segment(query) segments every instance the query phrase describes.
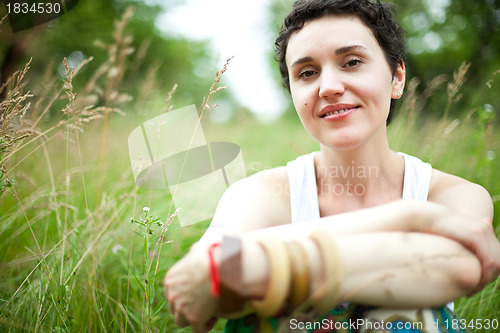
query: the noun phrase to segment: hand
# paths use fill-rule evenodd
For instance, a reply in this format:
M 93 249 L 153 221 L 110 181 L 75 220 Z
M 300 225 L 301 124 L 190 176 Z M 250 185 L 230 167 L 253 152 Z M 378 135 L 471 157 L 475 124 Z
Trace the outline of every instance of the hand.
M 473 218 L 448 210 L 441 217 L 433 221 L 427 232 L 450 238 L 460 243 L 474 253 L 478 259 L 481 265 L 481 277 L 477 287 L 470 293 L 472 294 L 477 292 L 484 288 L 487 284 L 497 279 L 500 273 L 500 243 L 496 237 L 491 218 Z
M 194 332 L 207 332 L 216 324 L 216 319 L 214 316 L 218 307 L 218 300 L 211 295 L 210 290 L 210 279 L 208 249 L 207 244 L 195 244 L 184 258 L 179 261 L 168 271 L 164 280 L 165 294 L 176 322 L 180 327 L 191 326 Z
M 500 273 L 500 244 L 495 234 L 492 224 L 492 218 L 484 218 L 479 221 L 469 224 L 469 242 L 463 244 L 474 252 L 480 261 L 482 269 L 481 279 L 477 287 L 472 291 L 471 295 L 483 289 L 488 284 L 496 280 Z

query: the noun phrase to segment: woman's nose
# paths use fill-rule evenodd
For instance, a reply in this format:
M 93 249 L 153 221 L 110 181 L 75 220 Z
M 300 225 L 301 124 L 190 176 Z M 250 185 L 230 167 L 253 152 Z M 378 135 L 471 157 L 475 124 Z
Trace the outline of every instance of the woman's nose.
M 319 97 L 321 98 L 328 99 L 343 94 L 345 90 L 345 87 L 340 74 L 336 70 L 324 69 L 321 73 L 320 78 Z

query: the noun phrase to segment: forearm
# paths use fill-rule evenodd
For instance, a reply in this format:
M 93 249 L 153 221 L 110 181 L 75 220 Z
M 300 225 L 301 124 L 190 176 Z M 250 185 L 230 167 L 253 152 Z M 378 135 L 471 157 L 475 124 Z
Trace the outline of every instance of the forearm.
M 322 219 L 321 222 L 329 222 L 333 224 L 329 227 L 331 231 L 337 234 L 353 234 L 379 232 L 390 232 L 394 231 L 409 232 L 415 231 L 424 232 L 428 231 L 433 222 L 450 213 L 449 209 L 443 206 L 430 202 L 408 201 L 398 201 L 393 203 L 347 213 L 329 216 Z
M 417 231 L 420 232 L 426 232 L 430 230 L 432 223 L 445 215 L 450 213 L 446 207 L 436 204 L 428 202 L 406 201 L 397 201 L 397 202 L 366 209 L 324 217 L 318 220 L 309 221 L 300 223 L 283 225 L 252 231 L 246 234 L 249 238 L 257 237 L 261 234 L 271 232 L 281 239 L 285 239 L 301 235 L 307 234 L 312 230 L 319 227 L 326 227 L 330 231 L 338 235 L 357 234 L 361 234 L 377 232 L 390 232 L 394 231 L 407 232 Z
M 480 266 L 475 256 L 459 244 L 451 240 L 437 236 L 414 233 L 379 233 L 368 235 L 358 235 L 339 237 L 337 242 L 345 275 L 343 280 L 341 296 L 345 300 L 367 304 L 383 306 L 412 307 L 420 307 L 439 306 L 465 295 L 476 285 L 480 277 Z
M 340 264 L 344 272 L 341 288 L 341 300 L 390 307 L 426 307 L 440 305 L 464 295 L 477 283 L 480 273 L 480 267 L 475 257 L 458 243 L 441 237 L 414 233 L 389 232 L 391 233 L 381 233 L 342 235 L 335 238 L 340 258 Z M 253 236 L 246 236 L 244 240 L 243 268 L 246 297 L 259 298 L 265 294 L 269 269 L 265 251 L 253 241 Z M 321 269 L 320 255 L 316 246 L 311 240 L 303 241 L 309 257 L 311 272 L 311 290 L 315 290 L 321 282 Z M 281 228 L 271 228 L 268 233 L 275 233 Z M 298 237 L 303 239 L 305 235 Z

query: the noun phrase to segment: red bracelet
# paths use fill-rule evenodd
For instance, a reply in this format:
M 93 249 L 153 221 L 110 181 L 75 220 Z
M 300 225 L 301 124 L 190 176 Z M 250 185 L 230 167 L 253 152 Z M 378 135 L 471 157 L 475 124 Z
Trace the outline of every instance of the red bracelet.
M 211 294 L 215 297 L 219 297 L 219 275 L 218 268 L 215 262 L 213 254 L 213 250 L 217 247 L 221 245 L 221 243 L 213 243 L 210 247 L 208 251 L 209 258 L 210 264 L 211 287 Z

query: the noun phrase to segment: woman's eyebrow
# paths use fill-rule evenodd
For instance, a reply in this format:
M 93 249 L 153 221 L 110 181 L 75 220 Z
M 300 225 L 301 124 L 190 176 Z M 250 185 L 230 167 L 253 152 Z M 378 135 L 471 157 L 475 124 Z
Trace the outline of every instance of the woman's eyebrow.
M 360 45 L 348 45 L 350 46 L 346 46 L 336 49 L 335 51 L 335 55 L 340 55 L 360 49 L 361 49 L 365 51 L 369 50 L 364 46 Z M 309 56 L 305 56 L 298 59 L 291 64 L 290 68 L 292 68 L 298 65 L 303 64 L 309 62 L 313 60 L 313 58 Z
M 293 62 L 291 66 L 289 67 L 293 68 L 295 66 L 312 61 L 313 59 L 312 57 L 308 56 L 304 57 L 302 57 Z
M 358 49 L 362 49 L 366 51 L 367 49 L 367 48 L 361 45 L 349 45 L 351 46 L 347 46 L 339 48 L 335 51 L 335 54 L 338 55 L 344 54 Z

